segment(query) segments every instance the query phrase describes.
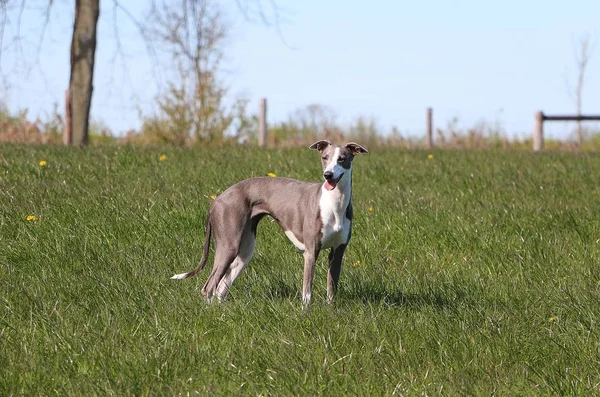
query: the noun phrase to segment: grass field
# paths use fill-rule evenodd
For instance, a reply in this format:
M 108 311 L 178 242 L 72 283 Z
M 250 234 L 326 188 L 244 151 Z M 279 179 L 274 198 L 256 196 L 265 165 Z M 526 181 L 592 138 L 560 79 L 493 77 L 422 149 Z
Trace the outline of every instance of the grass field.
M 354 160 L 354 232 L 344 263 L 336 304 L 327 306 L 325 292 L 326 267 L 323 253 L 318 263 L 311 309 L 303 313 L 300 296 L 302 257 L 273 222 L 261 222 L 255 258 L 233 287 L 227 303 L 206 305 L 199 295 L 208 270 L 189 280 L 173 281 L 170 276 L 193 268 L 201 256 L 205 216 L 212 197 L 240 179 L 272 173 L 300 179 L 319 180 L 320 171 L 317 153 L 304 149 L 270 151 L 244 147 L 190 150 L 111 147 L 81 149 L 0 145 L 0 395 L 231 395 L 383 395 L 464 395 L 599 394 L 600 386 L 600 155 L 485 151 L 438 151 L 430 159 L 424 151 L 375 150 Z

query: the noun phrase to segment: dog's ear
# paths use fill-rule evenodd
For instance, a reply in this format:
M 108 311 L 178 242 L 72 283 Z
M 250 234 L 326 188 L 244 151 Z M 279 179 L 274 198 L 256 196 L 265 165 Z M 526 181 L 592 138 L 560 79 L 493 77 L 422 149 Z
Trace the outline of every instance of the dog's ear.
M 327 140 L 321 140 L 319 141 L 314 143 L 308 148 L 313 149 L 315 149 L 319 151 L 322 151 L 332 144 L 331 143 L 331 142 Z
M 349 149 L 352 153 L 355 156 L 360 153 L 368 153 L 368 150 L 356 143 L 352 142 L 345 144 L 345 147 Z

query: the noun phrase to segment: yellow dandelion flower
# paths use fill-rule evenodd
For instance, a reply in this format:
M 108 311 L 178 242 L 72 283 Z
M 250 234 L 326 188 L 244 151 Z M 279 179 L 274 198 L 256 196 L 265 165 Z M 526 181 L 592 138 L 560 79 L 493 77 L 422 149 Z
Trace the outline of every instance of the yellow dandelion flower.
M 361 263 L 360 260 L 358 260 L 351 265 L 354 267 L 356 267 L 360 266 Z
M 44 167 L 47 165 L 47 161 L 43 160 L 42 159 L 39 163 L 39 166 Z
M 434 155 L 433 157 L 433 154 L 429 153 L 431 154 L 428 154 L 427 158 L 429 159 L 433 159 Z
M 26 218 L 26 220 L 31 222 L 32 221 L 36 221 L 39 219 L 34 215 L 28 215 Z
M 373 211 L 374 213 L 374 208 L 373 207 L 369 207 L 368 210 L 368 212 L 372 213 Z
M 212 195 L 209 197 L 213 200 L 214 200 L 218 197 L 216 195 Z
M 167 157 L 165 154 L 161 154 L 159 158 L 159 161 L 163 162 L 164 161 L 168 158 Z
M 267 175 L 267 176 L 272 177 L 276 177 L 276 174 L 271 172 L 270 171 Z
M 554 316 L 552 316 L 547 320 L 552 323 L 553 323 L 558 321 L 558 317 Z

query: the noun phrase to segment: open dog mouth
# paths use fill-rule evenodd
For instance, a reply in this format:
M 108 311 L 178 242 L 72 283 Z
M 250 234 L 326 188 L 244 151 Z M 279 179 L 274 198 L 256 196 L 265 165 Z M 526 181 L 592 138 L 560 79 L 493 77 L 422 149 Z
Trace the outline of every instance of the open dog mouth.
M 334 179 L 333 178 L 325 181 L 324 186 L 327 191 L 331 191 L 335 189 L 337 185 L 338 182 L 340 181 L 344 174 L 341 174 L 338 178 Z

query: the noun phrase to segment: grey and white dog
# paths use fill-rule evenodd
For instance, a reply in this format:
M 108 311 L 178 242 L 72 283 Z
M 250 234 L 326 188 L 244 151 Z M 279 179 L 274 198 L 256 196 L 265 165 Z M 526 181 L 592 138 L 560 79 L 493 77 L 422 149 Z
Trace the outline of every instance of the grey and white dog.
M 176 275 L 171 279 L 183 279 L 193 276 L 204 267 L 208 257 L 211 235 L 214 236 L 215 248 L 214 265 L 201 293 L 210 301 L 215 296 L 220 299 L 225 298 L 234 281 L 251 260 L 255 246 L 257 225 L 264 216 L 269 215 L 278 223 L 292 243 L 304 253 L 304 268 L 302 297 L 304 306 L 310 303 L 315 264 L 321 249 L 330 249 L 327 288 L 328 301 L 331 303 L 338 284 L 344 252 L 350 240 L 353 215 L 352 204 L 352 163 L 355 155 L 369 152 L 360 145 L 352 142 L 340 147 L 326 140 L 320 140 L 309 147 L 320 151 L 324 182 L 305 182 L 287 178 L 257 177 L 242 181 L 228 188 L 212 203 L 207 219 L 203 255 L 199 264 L 193 271 Z

